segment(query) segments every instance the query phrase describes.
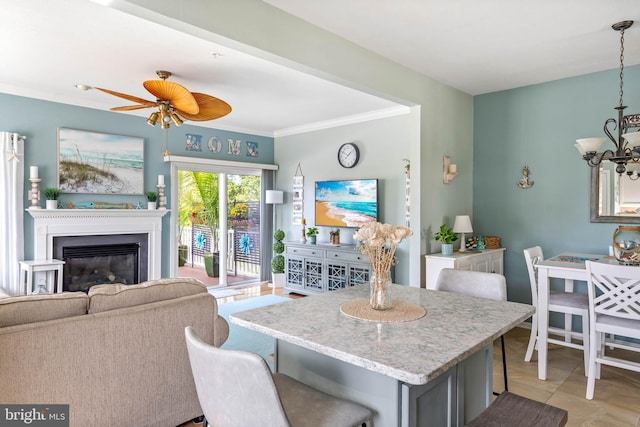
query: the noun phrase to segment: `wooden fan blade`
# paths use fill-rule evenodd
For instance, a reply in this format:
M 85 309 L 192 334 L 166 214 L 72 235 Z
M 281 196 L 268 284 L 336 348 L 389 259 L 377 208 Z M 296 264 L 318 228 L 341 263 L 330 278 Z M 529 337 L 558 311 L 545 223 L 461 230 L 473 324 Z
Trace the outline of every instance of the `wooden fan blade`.
M 169 101 L 174 108 L 178 110 L 183 111 L 189 114 L 198 114 L 199 110 L 198 103 L 192 94 L 184 87 L 176 83 L 163 80 L 148 80 L 143 83 L 144 87 L 151 93 L 156 96 L 159 100 L 164 100 Z
M 95 89 L 99 90 L 108 94 L 128 100 L 134 102 L 144 105 L 147 107 L 150 107 L 156 105 L 156 102 L 149 101 L 141 98 L 126 94 L 117 92 L 110 90 L 102 88 L 96 87 Z
M 136 105 L 126 106 L 116 107 L 109 109 L 112 111 L 128 111 L 153 107 L 155 107 L 157 103 L 151 103 L 151 105 Z
M 221 99 L 205 94 L 193 92 L 192 94 L 199 105 L 199 113 L 194 115 L 184 111 L 180 110 L 178 112 L 181 116 L 189 120 L 196 121 L 206 121 L 216 119 L 224 116 L 230 113 L 232 110 L 231 106 Z

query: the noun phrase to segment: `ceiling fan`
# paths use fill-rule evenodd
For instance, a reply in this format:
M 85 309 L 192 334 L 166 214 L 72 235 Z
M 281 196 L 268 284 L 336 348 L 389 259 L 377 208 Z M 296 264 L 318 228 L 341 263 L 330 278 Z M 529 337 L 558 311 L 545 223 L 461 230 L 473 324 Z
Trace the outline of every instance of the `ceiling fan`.
M 112 111 L 127 111 L 147 108 L 158 107 L 158 111 L 152 113 L 147 120 L 148 125 L 155 126 L 159 119 L 162 129 L 169 128 L 172 121 L 177 127 L 182 124 L 183 120 L 200 121 L 209 121 L 225 116 L 231 112 L 231 106 L 221 99 L 203 93 L 191 92 L 181 85 L 167 80 L 172 74 L 168 71 L 160 70 L 155 72 L 161 80 L 146 80 L 143 84 L 146 90 L 156 97 L 156 101 L 150 101 L 134 96 L 98 87 L 96 89 L 111 95 L 131 101 L 138 104 L 111 108 Z

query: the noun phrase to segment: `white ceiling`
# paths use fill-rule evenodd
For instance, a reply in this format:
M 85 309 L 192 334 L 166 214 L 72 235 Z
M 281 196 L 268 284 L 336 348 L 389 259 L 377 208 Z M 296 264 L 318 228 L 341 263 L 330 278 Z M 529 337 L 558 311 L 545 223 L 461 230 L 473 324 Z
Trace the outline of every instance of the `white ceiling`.
M 233 107 L 232 114 L 214 121 L 196 123 L 203 126 L 269 136 L 291 133 L 306 126 L 334 123 L 398 110 L 398 105 L 388 100 L 360 92 L 197 38 L 85 0 L 0 0 L 3 21 L 0 27 L 0 50 L 3 54 L 3 63 L 0 67 L 0 92 L 106 110 L 129 102 L 94 90 L 85 92 L 73 87 L 79 83 L 106 88 L 147 99 L 154 99 L 142 86 L 143 80 L 156 79 L 155 70 L 166 69 L 175 73 L 171 79 L 192 91 L 205 93 L 224 99 Z M 263 0 L 268 3 L 437 80 L 473 95 L 517 87 L 618 67 L 619 34 L 610 29 L 612 23 L 625 19 L 640 20 L 640 0 L 528 0 Z M 625 33 L 625 65 L 640 64 L 640 21 Z M 148 116 L 150 110 L 122 113 Z

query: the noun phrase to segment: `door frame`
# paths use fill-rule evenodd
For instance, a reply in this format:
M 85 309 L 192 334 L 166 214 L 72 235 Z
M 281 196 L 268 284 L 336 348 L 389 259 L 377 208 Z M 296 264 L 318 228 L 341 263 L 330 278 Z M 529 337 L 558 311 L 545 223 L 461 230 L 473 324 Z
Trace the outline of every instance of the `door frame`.
M 169 277 L 177 277 L 178 270 L 178 252 L 176 235 L 178 228 L 177 220 L 178 200 L 178 170 L 182 169 L 201 172 L 216 173 L 224 175 L 225 185 L 219 187 L 219 191 L 224 191 L 224 197 L 220 197 L 221 202 L 220 209 L 221 238 L 220 247 L 220 259 L 226 259 L 227 254 L 226 213 L 227 205 L 226 188 L 226 175 L 233 174 L 255 175 L 261 177 L 261 216 L 266 212 L 264 201 L 265 186 L 264 171 L 278 171 L 278 165 L 270 164 L 241 162 L 170 155 L 164 157 L 164 162 L 171 165 L 171 185 L 169 209 L 177 214 L 170 215 L 170 228 L 171 232 L 169 261 L 170 265 Z M 226 274 L 220 277 L 220 285 L 227 285 Z M 268 223 L 262 217 L 261 224 Z M 261 265 L 261 271 L 267 266 Z

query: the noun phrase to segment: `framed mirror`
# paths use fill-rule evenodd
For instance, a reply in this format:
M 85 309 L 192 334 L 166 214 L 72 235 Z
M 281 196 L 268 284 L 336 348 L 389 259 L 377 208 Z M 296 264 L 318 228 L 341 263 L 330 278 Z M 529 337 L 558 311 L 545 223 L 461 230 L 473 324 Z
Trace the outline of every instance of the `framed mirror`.
M 633 180 L 625 174 L 619 176 L 615 171 L 615 164 L 606 160 L 596 167 L 591 168 L 591 187 L 590 200 L 591 222 L 602 223 L 629 223 L 640 224 L 640 179 Z M 628 170 L 640 171 L 640 164 L 628 165 Z

